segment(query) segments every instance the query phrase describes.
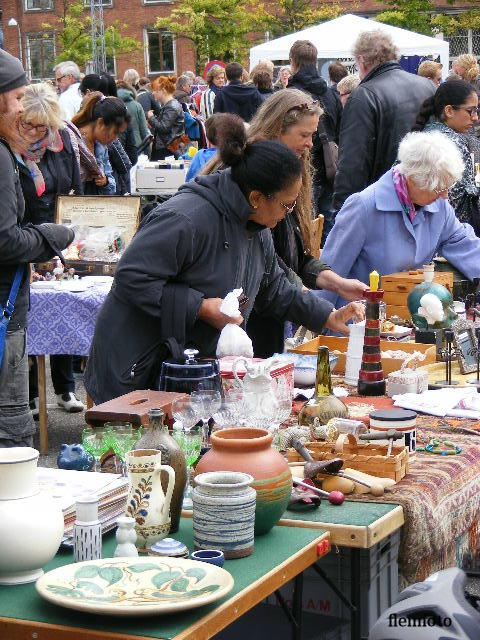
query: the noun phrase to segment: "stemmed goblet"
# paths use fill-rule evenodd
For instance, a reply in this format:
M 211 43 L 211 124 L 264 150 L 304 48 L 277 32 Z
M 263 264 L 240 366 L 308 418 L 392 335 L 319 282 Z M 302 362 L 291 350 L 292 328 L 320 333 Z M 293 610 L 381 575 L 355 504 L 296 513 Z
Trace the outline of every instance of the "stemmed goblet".
M 142 431 L 141 428 L 134 428 L 131 423 L 109 423 L 105 423 L 105 426 L 108 430 L 110 446 L 121 461 L 121 474 L 124 478 L 127 475 L 125 459 L 126 453 L 134 448 L 141 436 Z
M 193 463 L 197 460 L 201 450 L 202 442 L 202 431 L 199 427 L 194 429 L 190 428 L 188 431 L 184 429 L 173 429 L 173 436 L 174 438 L 182 449 L 185 455 L 187 471 L 187 480 L 185 488 L 183 503 L 183 508 L 192 508 L 191 487 L 191 471 Z
M 93 455 L 95 459 L 94 471 L 99 472 L 101 471 L 100 462 L 102 455 L 111 448 L 109 430 L 104 427 L 93 428 L 91 427 L 85 427 L 82 432 L 82 443 L 85 449 Z

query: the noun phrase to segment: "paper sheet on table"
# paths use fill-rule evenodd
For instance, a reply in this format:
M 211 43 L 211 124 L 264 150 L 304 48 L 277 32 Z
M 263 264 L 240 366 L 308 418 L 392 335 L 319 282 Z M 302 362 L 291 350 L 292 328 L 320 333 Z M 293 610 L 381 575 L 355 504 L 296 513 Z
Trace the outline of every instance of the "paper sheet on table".
M 478 394 L 476 388 L 464 388 L 454 389 L 442 388 L 444 389 L 430 390 L 420 394 L 409 393 L 393 396 L 394 406 L 400 407 L 440 417 L 447 416 L 461 418 L 480 419 L 480 399 Z

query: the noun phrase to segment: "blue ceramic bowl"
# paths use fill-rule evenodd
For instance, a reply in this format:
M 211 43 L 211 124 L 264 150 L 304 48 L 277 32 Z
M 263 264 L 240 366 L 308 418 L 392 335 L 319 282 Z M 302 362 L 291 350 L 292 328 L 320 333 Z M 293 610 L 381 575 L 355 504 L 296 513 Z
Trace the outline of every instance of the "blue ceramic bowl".
M 223 552 L 219 550 L 199 550 L 191 553 L 191 559 L 209 563 L 221 567 L 223 566 L 225 561 L 225 557 Z

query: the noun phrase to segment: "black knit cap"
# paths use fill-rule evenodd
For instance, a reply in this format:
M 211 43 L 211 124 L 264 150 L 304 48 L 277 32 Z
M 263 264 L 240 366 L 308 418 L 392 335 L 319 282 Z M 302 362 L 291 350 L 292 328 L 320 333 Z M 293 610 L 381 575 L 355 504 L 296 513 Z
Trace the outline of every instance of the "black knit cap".
M 20 60 L 3 50 L 0 50 L 0 93 L 4 93 L 27 85 L 27 78 Z

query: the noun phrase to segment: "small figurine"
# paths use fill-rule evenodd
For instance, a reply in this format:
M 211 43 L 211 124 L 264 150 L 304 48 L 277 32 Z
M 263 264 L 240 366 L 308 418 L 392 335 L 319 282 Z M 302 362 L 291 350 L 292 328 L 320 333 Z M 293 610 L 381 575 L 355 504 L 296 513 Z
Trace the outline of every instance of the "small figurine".
M 51 272 L 47 271 L 45 275 L 45 279 L 46 281 L 50 281 L 54 279 L 54 277 Z
M 85 450 L 85 448 L 80 444 L 62 444 L 57 459 L 57 464 L 58 468 L 62 469 L 82 471 L 88 471 L 93 468 L 95 460 L 93 455 Z
M 72 267 L 70 267 L 67 271 L 67 279 L 70 280 L 75 279 L 75 269 Z
M 127 516 L 122 516 L 117 519 L 117 523 L 118 527 L 116 533 L 117 546 L 114 553 L 114 557 L 138 557 L 138 551 L 135 544 L 137 537 L 135 530 L 135 519 Z

